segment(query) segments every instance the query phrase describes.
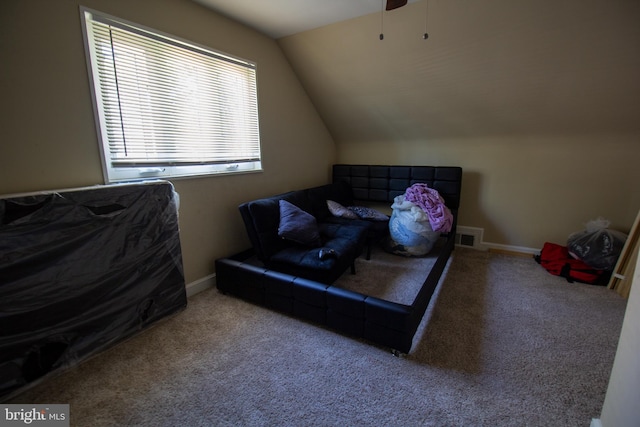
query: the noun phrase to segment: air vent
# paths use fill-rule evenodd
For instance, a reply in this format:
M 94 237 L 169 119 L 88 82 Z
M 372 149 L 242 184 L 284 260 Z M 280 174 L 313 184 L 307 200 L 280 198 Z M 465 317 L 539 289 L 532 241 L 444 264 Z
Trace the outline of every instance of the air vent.
M 458 233 L 456 233 L 455 240 L 455 245 L 462 246 L 477 249 L 482 249 L 482 243 L 483 229 L 479 228 L 459 226 L 457 229 Z
M 475 238 L 473 235 L 463 234 L 458 234 L 460 233 L 456 234 L 456 244 L 463 246 L 466 246 L 473 247 Z

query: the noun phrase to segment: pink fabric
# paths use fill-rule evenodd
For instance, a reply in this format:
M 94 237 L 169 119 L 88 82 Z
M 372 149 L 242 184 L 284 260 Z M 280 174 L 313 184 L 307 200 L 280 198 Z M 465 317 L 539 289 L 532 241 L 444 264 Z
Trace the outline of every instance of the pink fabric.
M 439 194 L 437 190 L 429 188 L 426 184 L 417 183 L 406 189 L 405 196 L 405 200 L 413 203 L 425 211 L 428 217 L 433 231 L 444 232 L 448 232 L 452 229 L 453 217 L 450 210 L 446 206 L 443 199 Z

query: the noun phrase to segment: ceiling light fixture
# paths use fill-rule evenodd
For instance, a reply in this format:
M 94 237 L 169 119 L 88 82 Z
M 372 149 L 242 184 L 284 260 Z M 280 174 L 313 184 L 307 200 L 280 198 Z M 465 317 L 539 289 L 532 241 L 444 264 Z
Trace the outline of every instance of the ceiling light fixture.
M 388 11 L 393 10 L 406 5 L 408 2 L 408 0 L 386 0 L 386 6 L 385 4 L 385 0 L 382 0 L 381 21 L 381 31 L 379 37 L 380 41 L 384 39 L 384 14 L 385 10 Z M 423 35 L 423 39 L 428 39 L 427 27 L 428 5 L 427 0 L 425 0 L 425 31 Z
M 428 0 L 425 0 L 425 31 L 423 35 L 423 39 L 425 40 L 429 37 L 428 34 L 427 30 L 428 18 Z

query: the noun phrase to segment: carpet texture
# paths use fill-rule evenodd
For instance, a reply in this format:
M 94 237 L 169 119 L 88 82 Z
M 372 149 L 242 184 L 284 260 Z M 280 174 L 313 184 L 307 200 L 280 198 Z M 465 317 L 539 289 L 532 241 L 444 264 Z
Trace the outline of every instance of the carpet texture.
M 457 248 L 454 253 L 416 335 L 411 353 L 397 359 L 387 350 L 209 290 L 190 298 L 187 310 L 100 355 L 38 385 L 15 397 L 11 403 L 70 403 L 72 426 L 333 426 L 585 426 L 600 415 L 627 301 L 606 288 L 573 283 L 548 274 L 531 258 L 508 256 Z M 382 278 L 384 253 L 374 252 L 372 261 L 358 260 L 358 275 Z
M 335 286 L 405 305 L 411 305 L 424 283 L 427 273 L 435 263 L 445 242 L 442 238 L 428 255 L 421 257 L 407 257 L 396 255 L 380 250 L 373 252 L 372 261 L 367 261 L 364 257 L 357 258 L 355 264 L 357 274 L 344 273 L 334 284 Z

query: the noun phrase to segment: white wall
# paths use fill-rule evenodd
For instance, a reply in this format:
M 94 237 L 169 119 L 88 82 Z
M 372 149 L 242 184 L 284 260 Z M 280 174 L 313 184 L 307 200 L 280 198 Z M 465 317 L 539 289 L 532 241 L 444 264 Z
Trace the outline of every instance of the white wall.
M 640 423 L 640 258 L 636 265 L 633 281 L 614 364 L 600 419 L 602 427 L 638 427 Z

